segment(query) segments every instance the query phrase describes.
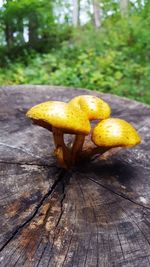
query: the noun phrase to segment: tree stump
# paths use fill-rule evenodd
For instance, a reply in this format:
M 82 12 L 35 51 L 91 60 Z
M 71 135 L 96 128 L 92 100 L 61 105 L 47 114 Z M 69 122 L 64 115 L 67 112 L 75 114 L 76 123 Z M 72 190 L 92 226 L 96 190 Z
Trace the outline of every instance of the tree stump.
M 0 92 L 0 209 L 1 216 L 0 247 L 0 266 L 49 267 L 47 266 L 57 267 L 106 266 L 134 266 L 145 267 L 150 266 L 150 165 L 150 107 L 137 102 L 118 97 L 85 90 L 45 86 L 14 86 L 10 87 L 1 87 Z M 54 146 L 51 134 L 46 130 L 32 124 L 25 114 L 30 107 L 41 102 L 49 100 L 60 100 L 66 102 L 73 97 L 80 94 L 89 94 L 100 96 L 112 106 L 112 116 L 126 119 L 134 125 L 142 137 L 142 144 L 132 149 L 124 151 L 105 161 L 97 160 L 83 164 L 67 172 L 60 168 L 52 154 Z

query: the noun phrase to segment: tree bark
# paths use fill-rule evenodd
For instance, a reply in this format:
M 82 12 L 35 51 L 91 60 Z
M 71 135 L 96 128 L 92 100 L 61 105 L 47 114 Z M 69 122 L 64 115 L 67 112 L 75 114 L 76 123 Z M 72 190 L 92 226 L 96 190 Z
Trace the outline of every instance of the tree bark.
M 94 20 L 95 26 L 96 28 L 100 28 L 101 24 L 100 8 L 100 4 L 98 0 L 93 0 L 93 6 Z
M 128 0 L 120 0 L 120 4 L 119 2 L 120 6 L 120 12 L 122 17 L 126 16 L 128 12 Z
M 80 22 L 80 18 L 78 17 L 80 17 L 79 12 L 80 14 L 80 0 L 73 0 L 73 24 L 75 27 L 79 26 Z

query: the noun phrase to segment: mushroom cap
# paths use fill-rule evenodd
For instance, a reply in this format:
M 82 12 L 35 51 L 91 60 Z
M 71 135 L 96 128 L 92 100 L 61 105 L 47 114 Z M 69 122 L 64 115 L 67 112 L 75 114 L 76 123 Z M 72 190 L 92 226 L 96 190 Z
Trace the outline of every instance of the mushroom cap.
M 95 96 L 89 95 L 82 95 L 75 97 L 68 103 L 71 104 L 73 106 L 78 108 L 85 112 L 87 115 L 89 120 L 105 119 L 109 117 L 111 112 L 111 108 L 110 107 L 106 102 L 99 98 Z
M 46 128 L 51 129 L 51 126 L 61 129 L 66 133 L 71 133 L 82 134 L 87 135 L 90 131 L 90 124 L 88 119 L 86 115 L 80 110 L 79 110 L 75 107 L 71 106 L 66 103 L 58 101 L 47 101 L 32 107 L 33 108 L 29 109 L 26 115 L 30 118 L 37 124 Z
M 92 141 L 93 141 L 95 145 L 105 147 L 115 147 L 119 146 L 126 147 L 131 147 L 136 145 L 140 143 L 141 141 L 140 137 L 134 127 L 130 124 L 124 120 L 116 118 L 109 118 L 104 120 L 103 120 L 97 124 L 93 130 L 92 135 Z

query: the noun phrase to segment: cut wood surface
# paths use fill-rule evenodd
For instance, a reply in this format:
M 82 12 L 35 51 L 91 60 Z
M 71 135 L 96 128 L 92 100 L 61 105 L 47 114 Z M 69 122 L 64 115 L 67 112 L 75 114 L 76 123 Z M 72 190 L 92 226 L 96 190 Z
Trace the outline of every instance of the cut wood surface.
M 145 267 L 150 266 L 150 107 L 140 103 L 110 95 L 79 89 L 72 89 L 48 86 L 12 86 L 0 88 L 0 228 L 0 266 L 10 267 L 14 266 L 39 267 L 79 267 L 83 266 L 94 267 L 98 266 L 102 267 L 113 266 Z M 142 144 L 132 149 L 121 152 L 106 161 L 99 161 L 85 162 L 69 171 L 61 170 L 52 154 L 54 146 L 51 133 L 46 130 L 32 124 L 25 114 L 30 107 L 41 102 L 49 100 L 60 100 L 66 102 L 73 97 L 80 94 L 90 94 L 100 96 L 111 105 L 113 116 L 125 119 L 135 126 L 142 138 Z

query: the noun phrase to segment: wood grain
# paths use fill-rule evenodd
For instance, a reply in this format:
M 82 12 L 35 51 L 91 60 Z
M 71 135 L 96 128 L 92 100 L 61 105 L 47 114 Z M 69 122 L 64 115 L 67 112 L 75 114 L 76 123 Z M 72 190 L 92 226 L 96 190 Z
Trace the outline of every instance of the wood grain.
M 51 267 L 79 267 L 84 266 L 93 267 L 97 266 L 104 267 L 111 266 L 146 267 L 150 266 L 150 134 L 150 107 L 140 103 L 115 96 L 88 91 L 88 90 L 47 86 L 11 86 L 0 88 L 0 226 L 0 266 Z M 41 102 L 49 100 L 60 100 L 66 102 L 73 97 L 80 94 L 91 94 L 100 96 L 112 106 L 112 116 L 123 118 L 132 123 L 138 130 L 142 138 L 142 144 L 130 150 L 124 150 L 106 161 L 100 161 L 84 162 L 68 172 L 60 169 L 52 153 L 54 147 L 51 134 L 46 130 L 32 124 L 25 116 L 26 111 L 32 106 Z

